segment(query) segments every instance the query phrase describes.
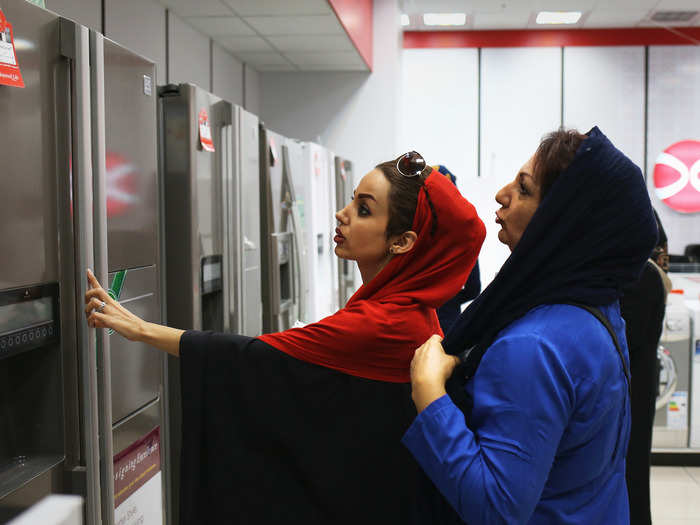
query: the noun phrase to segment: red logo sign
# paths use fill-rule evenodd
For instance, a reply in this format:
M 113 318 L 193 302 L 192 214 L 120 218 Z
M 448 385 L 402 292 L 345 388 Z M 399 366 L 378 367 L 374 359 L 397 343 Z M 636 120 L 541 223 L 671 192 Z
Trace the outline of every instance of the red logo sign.
M 654 168 L 653 179 L 656 196 L 671 208 L 679 212 L 686 213 L 700 212 L 700 141 L 687 140 L 673 144 L 658 156 Z
M 12 26 L 6 19 L 4 14 L 0 8 L 0 84 L 23 88 L 25 87 L 18 62 L 16 56 Z
M 107 215 L 109 218 L 122 215 L 129 211 L 139 200 L 139 192 L 137 187 L 139 176 L 138 170 L 136 166 L 121 156 L 115 153 L 106 152 L 106 201 Z

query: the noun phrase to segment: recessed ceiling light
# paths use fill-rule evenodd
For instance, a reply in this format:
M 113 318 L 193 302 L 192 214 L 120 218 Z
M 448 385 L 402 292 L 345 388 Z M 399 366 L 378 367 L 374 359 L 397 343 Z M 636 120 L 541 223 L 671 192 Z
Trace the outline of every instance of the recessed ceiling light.
M 423 15 L 423 21 L 426 26 L 461 26 L 466 24 L 466 13 L 427 13 Z
M 577 11 L 565 12 L 542 11 L 537 14 L 536 21 L 537 24 L 574 24 L 578 22 L 582 14 L 583 13 Z
M 402 14 L 401 17 L 401 24 L 402 26 L 406 26 L 410 25 L 410 19 L 408 14 Z

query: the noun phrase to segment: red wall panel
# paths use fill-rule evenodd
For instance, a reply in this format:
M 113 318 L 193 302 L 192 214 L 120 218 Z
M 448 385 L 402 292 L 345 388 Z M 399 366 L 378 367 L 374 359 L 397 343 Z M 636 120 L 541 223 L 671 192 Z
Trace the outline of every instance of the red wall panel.
M 370 70 L 372 70 L 373 64 L 373 0 L 328 0 L 329 4 Z
M 446 48 L 483 47 L 523 47 L 606 46 L 655 45 L 697 45 L 700 41 L 700 27 L 685 27 L 683 28 L 640 28 L 549 30 L 500 30 L 478 31 L 404 31 L 403 48 Z

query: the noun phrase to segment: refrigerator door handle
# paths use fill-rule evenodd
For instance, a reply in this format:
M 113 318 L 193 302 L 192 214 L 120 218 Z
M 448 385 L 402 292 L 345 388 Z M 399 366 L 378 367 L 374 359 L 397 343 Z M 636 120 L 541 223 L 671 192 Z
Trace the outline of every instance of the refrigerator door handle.
M 221 142 L 218 149 L 220 157 L 220 168 L 222 176 L 222 190 L 220 193 L 223 219 L 222 224 L 223 260 L 223 309 L 224 313 L 223 318 L 223 332 L 231 332 L 231 296 L 229 292 L 232 282 L 230 272 L 230 268 L 232 260 L 232 255 L 230 237 L 231 233 L 230 214 L 230 187 L 231 181 L 230 158 L 230 152 L 228 146 L 231 126 L 227 124 L 223 124 L 220 129 Z
M 87 523 L 101 525 L 100 459 L 99 454 L 98 397 L 95 331 L 88 328 L 85 320 L 83 299 L 87 290 L 86 270 L 94 266 L 93 249 L 91 115 L 89 48 L 89 29 L 61 17 L 59 24 L 61 48 L 61 54 L 71 60 L 71 132 L 72 154 L 72 199 L 75 251 L 75 273 L 74 278 L 76 297 L 75 308 L 76 340 L 80 361 L 79 373 L 81 386 L 79 404 L 83 432 L 82 455 L 86 470 L 85 505 Z
M 290 239 L 292 240 L 293 232 L 279 232 L 270 234 L 271 250 L 271 258 L 270 265 L 272 269 L 271 282 L 271 313 L 277 317 L 281 313 L 282 293 L 281 286 L 280 263 L 280 244 L 283 243 L 291 247 Z
M 293 266 L 292 270 L 293 274 L 293 300 L 296 307 L 297 318 L 292 321 L 306 321 L 305 301 L 306 279 L 306 265 L 305 254 L 302 243 L 304 243 L 301 217 L 297 200 L 297 194 L 291 173 L 291 168 L 289 148 L 286 144 L 282 146 L 283 168 L 283 174 L 289 189 L 292 201 L 290 211 L 290 216 L 292 224 L 292 254 Z
M 108 280 L 108 256 L 106 194 L 106 163 L 105 113 L 104 58 L 104 36 L 94 31 L 90 31 L 91 94 L 93 185 L 93 229 L 94 269 L 97 279 L 105 285 Z M 110 336 L 106 329 L 98 329 L 96 331 L 97 365 L 99 452 L 102 459 L 100 474 L 102 518 L 103 525 L 112 525 L 114 521 L 114 495 L 112 413 Z

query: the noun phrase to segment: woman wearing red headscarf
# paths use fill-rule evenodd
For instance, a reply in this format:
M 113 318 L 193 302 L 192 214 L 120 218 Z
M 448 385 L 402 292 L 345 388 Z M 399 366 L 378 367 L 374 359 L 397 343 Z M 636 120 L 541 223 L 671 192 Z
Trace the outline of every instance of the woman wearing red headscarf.
M 428 168 L 419 153 L 411 152 L 394 161 L 383 163 L 362 178 L 351 203 L 337 213 L 336 255 L 357 262 L 364 284 L 340 311 L 314 324 L 256 338 L 199 331 L 184 331 L 144 322 L 110 298 L 90 273 L 91 290 L 86 294 L 86 312 L 90 326 L 111 328 L 130 339 L 144 342 L 180 357 L 183 399 L 180 505 L 182 523 L 321 523 L 417 523 L 426 512 L 426 490 L 419 490 L 420 471 L 399 440 L 415 416 L 410 394 L 410 363 L 414 351 L 429 335 L 440 331 L 435 309 L 456 293 L 473 267 L 486 232 L 474 209 L 448 180 Z

